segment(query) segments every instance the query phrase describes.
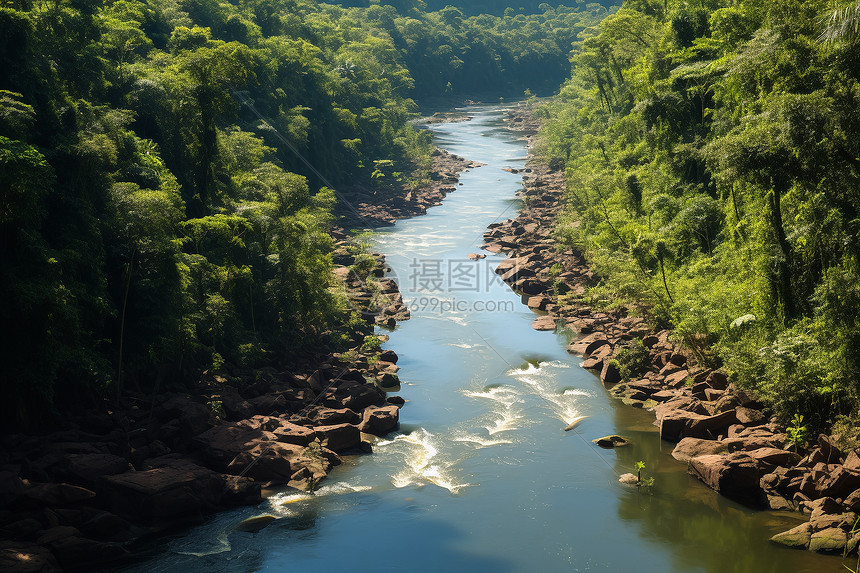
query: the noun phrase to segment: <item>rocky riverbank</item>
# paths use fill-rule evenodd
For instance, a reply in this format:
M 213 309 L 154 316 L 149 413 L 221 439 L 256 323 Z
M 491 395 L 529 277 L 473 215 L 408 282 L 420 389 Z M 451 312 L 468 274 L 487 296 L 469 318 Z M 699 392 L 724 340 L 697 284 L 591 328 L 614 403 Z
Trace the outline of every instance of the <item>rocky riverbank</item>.
M 372 193 L 365 190 L 355 189 L 339 192 L 343 201 L 339 203 L 337 212 L 340 217 L 340 223 L 345 229 L 364 228 L 375 228 L 393 225 L 397 220 L 425 214 L 428 208 L 441 204 L 447 194 L 456 190 L 460 174 L 469 169 L 481 166 L 481 163 L 471 161 L 441 149 L 435 149 L 432 155 L 432 165 L 429 171 L 429 183 L 418 188 L 404 193 L 399 190 Z
M 205 374 L 190 393 L 151 395 L 130 393 L 102 409 L 69 416 L 64 428 L 44 435 L 11 435 L 3 437 L 0 455 L 0 570 L 11 572 L 47 572 L 91 567 L 127 557 L 136 542 L 182 523 L 198 523 L 205 514 L 230 507 L 259 504 L 266 488 L 285 487 L 312 490 L 344 456 L 371 453 L 373 439 L 397 429 L 402 398 L 386 394 L 399 389 L 397 354 L 378 349 L 385 336 L 368 336 L 355 332 L 356 347 L 342 354 L 311 356 L 290 371 L 226 369 Z M 335 272 L 354 308 L 371 324 L 390 328 L 410 316 L 395 282 L 383 278 L 387 268 L 383 254 L 362 252 L 340 227 L 332 232 L 336 241 Z M 437 149 L 428 187 L 398 195 L 366 198 L 355 192 L 346 194 L 356 209 L 343 208 L 341 224 L 346 228 L 388 225 L 399 219 L 423 214 L 456 188 L 460 172 L 480 165 Z
M 539 313 L 532 326 L 540 330 L 569 329 L 578 334 L 567 350 L 585 358 L 582 366 L 595 372 L 610 393 L 630 406 L 653 410 L 661 439 L 677 444 L 671 455 L 688 467 L 689 473 L 720 493 L 761 509 L 796 511 L 810 516 L 808 522 L 771 538 L 774 543 L 825 553 L 856 554 L 860 533 L 854 526 L 860 513 L 860 451 L 840 452 L 834 437 L 821 434 L 809 449 L 790 442 L 785 428 L 768 415 L 767 406 L 729 381 L 724 373 L 699 366 L 692 355 L 673 341 L 669 330 L 653 331 L 644 320 L 621 311 L 603 312 L 586 304 L 581 296 L 597 279 L 579 252 L 560 249 L 552 236 L 556 215 L 563 209 L 565 180 L 561 165 L 548 166 L 531 156 L 524 170 L 523 208 L 516 218 L 491 225 L 484 237 L 483 249 L 508 254 L 495 270 L 505 282 L 524 296 L 529 307 Z M 509 125 L 531 139 L 538 126 L 524 107 L 510 112 Z

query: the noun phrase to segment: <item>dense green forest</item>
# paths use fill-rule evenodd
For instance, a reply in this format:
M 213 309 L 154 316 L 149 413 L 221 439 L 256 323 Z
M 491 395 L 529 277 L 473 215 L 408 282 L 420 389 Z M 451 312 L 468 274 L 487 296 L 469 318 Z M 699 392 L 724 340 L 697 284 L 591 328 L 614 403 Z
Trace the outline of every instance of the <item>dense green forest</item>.
M 0 7 L 0 318 L 7 332 L 0 350 L 4 371 L 1 417 L 9 425 L 34 424 L 56 412 L 57 404 L 114 396 L 126 387 L 150 391 L 191 384 L 203 370 L 233 365 L 247 369 L 285 362 L 310 349 L 338 344 L 359 326 L 331 277 L 333 242 L 328 233 L 336 198 L 327 185 L 372 193 L 382 185 L 417 185 L 426 174 L 432 150 L 428 134 L 412 127 L 417 98 L 467 93 L 478 88 L 495 94 L 549 89 L 569 75 L 568 55 L 579 32 L 605 15 L 602 8 L 552 10 L 533 16 L 467 18 L 455 7 L 432 13 L 413 8 L 402 14 L 390 5 L 348 9 L 307 0 L 149 0 L 13 0 Z
M 469 15 L 487 14 L 512 17 L 517 14 L 534 14 L 558 9 L 565 6 L 588 10 L 594 9 L 595 5 L 601 5 L 608 9 L 621 3 L 615 0 L 598 0 L 594 1 L 580 0 L 569 0 L 565 2 L 547 2 L 543 0 L 522 0 L 515 2 L 508 0 L 346 0 L 338 3 L 345 6 L 366 7 L 374 4 L 381 5 L 389 5 L 395 7 L 400 13 L 405 14 L 410 10 L 427 11 L 425 10 L 438 11 L 450 6 L 454 7 Z
M 648 311 L 706 364 L 725 367 L 741 385 L 763 395 L 785 422 L 800 413 L 816 429 L 832 424 L 847 437 L 857 425 L 860 402 L 860 168 L 860 10 L 856 3 L 794 0 L 629 0 L 591 34 L 573 60 L 574 74 L 555 99 L 538 110 L 546 119 L 546 153 L 567 163 L 569 209 L 556 228 L 559 238 L 584 250 L 604 280 L 591 294 L 596 303 Z

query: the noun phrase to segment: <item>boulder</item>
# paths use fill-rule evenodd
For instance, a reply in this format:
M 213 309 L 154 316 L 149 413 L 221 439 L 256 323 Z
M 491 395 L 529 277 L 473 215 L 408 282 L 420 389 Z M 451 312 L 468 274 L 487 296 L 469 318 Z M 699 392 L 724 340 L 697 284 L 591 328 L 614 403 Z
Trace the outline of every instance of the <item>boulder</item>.
M 336 452 L 355 447 L 361 443 L 360 431 L 357 426 L 351 424 L 343 423 L 333 425 L 315 426 L 314 430 L 323 447 L 327 448 Z
M 161 405 L 161 419 L 167 419 L 174 418 L 179 420 L 182 434 L 186 439 L 197 435 L 208 429 L 211 410 L 207 406 L 184 396 L 174 396 Z
M 251 450 L 262 441 L 273 441 L 278 438 L 273 434 L 268 434 L 257 425 L 256 429 L 249 419 L 243 423 L 232 423 L 216 426 L 197 436 L 193 440 L 193 445 L 200 449 L 209 464 L 219 469 L 225 469 L 232 460 L 241 452 Z
M 630 445 L 630 441 L 618 435 L 609 435 L 601 438 L 596 439 L 591 441 L 600 447 L 608 449 Z
M 770 540 L 775 543 L 793 548 L 808 549 L 812 535 L 812 526 L 808 523 L 804 523 L 793 528 L 787 531 L 773 536 Z
M 148 518 L 168 518 L 192 515 L 211 510 L 219 503 L 223 493 L 225 483 L 223 477 L 217 473 L 186 460 L 177 459 L 167 456 L 163 466 L 143 471 L 132 471 L 117 475 L 104 477 L 101 482 L 102 497 L 106 505 L 113 512 L 131 519 Z
M 54 573 L 60 571 L 57 560 L 48 548 L 30 543 L 2 540 L 0 544 L 0 569 L 5 573 Z
M 850 451 L 846 457 L 843 465 L 846 469 L 860 472 L 860 456 L 857 449 Z
M 588 356 L 601 346 L 609 344 L 609 342 L 602 333 L 591 334 L 571 343 L 568 347 L 568 352 L 579 355 Z
M 796 509 L 795 504 L 792 502 L 779 495 L 771 494 L 767 494 L 767 507 L 773 511 L 795 511 Z
M 840 465 L 826 475 L 822 480 L 818 481 L 818 491 L 821 496 L 826 496 L 841 499 L 845 499 L 851 494 L 860 488 L 860 472 L 846 469 Z
M 856 490 L 848 495 L 845 499 L 843 503 L 844 508 L 855 513 L 860 514 L 860 490 Z
M 739 423 L 745 426 L 754 426 L 762 424 L 765 420 L 765 416 L 761 411 L 741 406 L 740 406 L 735 409 L 735 411 L 738 423 Z
M 689 461 L 688 470 L 690 474 L 698 478 L 714 490 L 728 497 L 757 500 L 761 492 L 759 470 L 756 461 L 743 451 L 726 455 L 706 455 L 693 458 Z
M 720 390 L 725 390 L 728 385 L 728 380 L 726 375 L 723 372 L 715 371 L 710 373 L 706 379 L 706 383 L 713 389 Z
M 252 450 L 240 452 L 227 467 L 228 474 L 247 476 L 255 480 L 266 482 L 285 483 L 289 482 L 292 475 L 302 467 L 301 459 L 305 450 L 305 446 L 276 442 L 260 444 Z
M 555 317 L 551 315 L 545 315 L 537 317 L 533 322 L 531 326 L 536 330 L 541 331 L 554 331 L 556 328 L 556 324 Z
M 248 400 L 255 413 L 259 415 L 280 415 L 284 413 L 288 410 L 288 405 L 287 401 L 283 395 L 279 393 L 277 394 L 265 394 Z
M 312 429 L 283 420 L 279 427 L 272 431 L 278 441 L 281 442 L 303 446 L 309 445 L 315 439 L 315 434 Z
M 332 408 L 317 408 L 308 415 L 316 425 L 323 426 L 327 426 L 339 424 L 358 424 L 361 420 L 361 415 L 351 409 L 345 408 L 334 409 Z
M 386 406 L 370 406 L 363 411 L 361 423 L 358 426 L 359 431 L 362 432 L 377 435 L 383 435 L 396 429 L 399 423 L 399 408 L 394 405 L 388 405 Z
M 845 548 L 848 539 L 845 531 L 840 528 L 834 527 L 812 533 L 808 546 L 809 550 L 821 553 L 842 553 Z
M 800 456 L 795 453 L 780 449 L 769 447 L 765 447 L 749 451 L 749 455 L 764 467 L 771 466 L 792 467 L 800 460 Z
M 842 455 L 840 450 L 833 439 L 824 434 L 820 434 L 817 441 L 817 448 L 813 451 L 811 459 L 813 463 L 837 464 L 842 463 Z
M 347 381 L 336 388 L 332 397 L 326 399 L 326 404 L 334 407 L 338 406 L 345 407 L 358 413 L 368 406 L 380 404 L 385 400 L 385 393 L 375 385 L 364 382 Z
M 737 423 L 735 412 L 730 410 L 719 414 L 689 419 L 687 425 L 683 431 L 685 436 L 704 438 L 716 438 L 719 434 L 723 433 L 733 424 Z
M 395 352 L 391 350 L 383 350 L 379 355 L 379 359 L 383 361 L 390 362 L 396 364 L 399 358 Z
M 57 558 L 60 565 L 64 568 L 74 567 L 79 568 L 83 566 L 109 562 L 126 556 L 128 552 L 119 544 L 94 540 L 79 536 L 67 536 L 47 544 Z
M 610 360 L 604 362 L 600 375 L 601 381 L 606 385 L 616 384 L 621 381 L 621 375 L 615 362 Z
M 689 462 L 690 459 L 701 456 L 728 453 L 728 450 L 725 444 L 719 441 L 690 437 L 686 437 L 680 440 L 672 452 L 672 456 L 677 460 L 683 462 Z
M 44 507 L 60 507 L 80 503 L 94 498 L 96 494 L 92 490 L 65 483 L 39 483 L 22 490 L 14 500 L 8 504 L 8 509 L 15 510 L 23 510 L 36 509 Z
M 134 469 L 126 458 L 109 454 L 73 454 L 68 456 L 66 466 L 63 472 L 65 478 L 71 483 L 86 486 L 92 486 L 101 476 L 114 475 Z

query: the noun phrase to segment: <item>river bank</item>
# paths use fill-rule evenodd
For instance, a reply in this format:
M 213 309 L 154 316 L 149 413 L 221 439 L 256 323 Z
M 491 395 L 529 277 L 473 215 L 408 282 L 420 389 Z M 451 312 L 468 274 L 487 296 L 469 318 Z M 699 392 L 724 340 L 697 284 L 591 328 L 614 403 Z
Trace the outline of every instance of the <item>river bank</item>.
M 391 328 L 410 316 L 395 281 L 381 278 L 387 269 L 384 254 L 362 252 L 343 228 L 391 225 L 395 220 L 423 214 L 455 188 L 460 173 L 479 164 L 438 149 L 433 155 L 429 185 L 400 195 L 375 197 L 362 201 L 353 193 L 344 198 L 356 208 L 341 207 L 341 226 L 331 231 L 336 243 L 334 272 L 350 302 L 370 326 L 350 333 L 354 346 L 344 353 L 310 355 L 286 371 L 248 369 L 230 365 L 204 375 L 190 392 L 149 395 L 131 392 L 99 409 L 70 414 L 60 428 L 43 435 L 5 435 L 0 470 L 0 567 L 5 571 L 55 571 L 99 565 L 130 557 L 139 542 L 180 526 L 199 523 L 206 514 L 238 506 L 259 504 L 271 488 L 315 489 L 332 468 L 343 462 L 341 456 L 370 453 L 373 439 L 397 429 L 403 400 L 386 394 L 399 388 L 397 354 L 379 349 L 386 335 L 370 335 L 373 325 Z M 248 530 L 265 525 L 254 522 Z
M 671 331 L 652 331 L 643 319 L 627 315 L 626 311 L 601 312 L 584 303 L 581 295 L 597 281 L 580 252 L 559 249 L 551 234 L 556 214 L 563 208 L 565 181 L 563 168 L 544 164 L 530 152 L 524 173 L 523 209 L 517 217 L 492 225 L 484 237 L 484 249 L 509 256 L 495 269 L 502 279 L 523 296 L 530 309 L 543 313 L 534 320 L 533 327 L 540 330 L 570 329 L 577 335 L 567 351 L 585 357 L 582 366 L 595 372 L 609 392 L 629 406 L 653 410 L 661 439 L 675 444 L 672 457 L 686 464 L 689 472 L 717 492 L 762 509 L 800 512 L 809 516 L 809 521 L 773 537 L 772 541 L 792 548 L 849 556 L 857 552 L 860 534 L 855 528 L 860 507 L 860 451 L 840 452 L 834 437 L 821 434 L 808 450 L 790 442 L 786 429 L 766 414 L 768 406 L 729 382 L 725 374 L 697 365 L 694 355 L 672 341 Z M 508 123 L 531 141 L 539 127 L 528 109 L 522 106 L 509 114 Z

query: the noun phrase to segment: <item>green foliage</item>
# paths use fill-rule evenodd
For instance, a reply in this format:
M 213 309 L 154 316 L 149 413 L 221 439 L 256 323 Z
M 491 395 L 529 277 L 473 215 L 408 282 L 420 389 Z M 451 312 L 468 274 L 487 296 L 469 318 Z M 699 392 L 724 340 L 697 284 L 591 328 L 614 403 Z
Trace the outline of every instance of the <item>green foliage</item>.
M 380 351 L 382 342 L 378 336 L 373 335 L 369 335 L 364 338 L 362 349 L 366 350 L 375 351 Z
M 645 347 L 641 338 L 637 338 L 630 346 L 623 347 L 615 356 L 614 359 L 617 365 L 620 375 L 625 382 L 638 377 L 645 373 L 650 365 L 651 358 L 649 350 Z
M 572 59 L 574 75 L 538 113 L 547 119 L 540 148 L 549 160 L 564 161 L 568 179 L 568 209 L 557 221 L 556 238 L 585 252 L 604 282 L 587 296 L 608 306 L 645 307 L 657 325 L 670 327 L 703 366 L 725 366 L 737 383 L 767 400 L 784 423 L 800 412 L 811 428 L 822 429 L 860 409 L 858 294 L 860 239 L 857 208 L 860 176 L 857 128 L 860 123 L 854 3 L 837 3 L 823 14 L 820 2 L 802 0 L 681 3 L 628 1 L 589 33 Z
M 788 441 L 796 451 L 801 448 L 805 447 L 807 440 L 807 427 L 803 424 L 804 418 L 802 414 L 795 414 L 790 425 L 786 426 L 787 437 Z

